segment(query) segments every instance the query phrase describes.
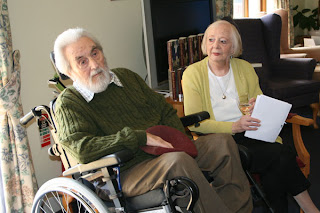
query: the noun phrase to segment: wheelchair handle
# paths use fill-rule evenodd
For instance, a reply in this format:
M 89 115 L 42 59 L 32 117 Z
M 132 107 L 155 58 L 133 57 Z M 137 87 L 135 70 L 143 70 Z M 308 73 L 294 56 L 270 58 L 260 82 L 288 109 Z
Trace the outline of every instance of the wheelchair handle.
M 30 112 L 25 115 L 25 116 L 20 119 L 20 124 L 25 125 L 31 121 L 34 117 L 34 115 L 32 111 L 30 111 Z
M 42 111 L 45 111 L 49 116 L 50 112 L 50 108 L 44 105 L 40 105 L 40 106 L 35 107 L 29 112 L 20 119 L 20 124 L 25 125 L 29 123 L 34 117 L 41 117 L 42 113 Z

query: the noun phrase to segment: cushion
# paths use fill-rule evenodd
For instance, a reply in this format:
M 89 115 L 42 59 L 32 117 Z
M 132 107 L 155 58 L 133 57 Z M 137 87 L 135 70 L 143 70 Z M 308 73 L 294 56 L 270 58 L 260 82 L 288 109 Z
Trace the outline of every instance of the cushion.
M 158 126 L 150 127 L 145 131 L 149 133 L 160 137 L 164 140 L 172 144 L 174 148 L 167 148 L 152 146 L 141 146 L 140 148 L 147 153 L 154 155 L 160 155 L 169 152 L 185 152 L 191 156 L 196 157 L 198 153 L 196 148 L 194 144 L 185 134 L 174 128 L 162 125 L 156 125 Z

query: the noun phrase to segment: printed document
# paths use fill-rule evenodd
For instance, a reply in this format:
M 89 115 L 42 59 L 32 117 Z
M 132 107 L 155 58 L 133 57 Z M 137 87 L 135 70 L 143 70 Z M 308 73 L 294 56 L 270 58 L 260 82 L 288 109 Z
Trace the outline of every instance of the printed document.
M 258 130 L 252 131 L 246 131 L 244 136 L 251 138 L 268 142 L 274 142 L 279 134 L 284 124 L 292 105 L 286 102 L 282 101 L 263 95 L 258 95 L 256 101 L 251 117 L 259 119 L 261 121 L 261 125 Z

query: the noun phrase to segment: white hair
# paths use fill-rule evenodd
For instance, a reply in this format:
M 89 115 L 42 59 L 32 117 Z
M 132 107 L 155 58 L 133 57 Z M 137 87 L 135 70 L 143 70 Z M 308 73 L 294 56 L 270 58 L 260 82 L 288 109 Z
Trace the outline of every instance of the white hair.
M 54 44 L 54 48 L 55 60 L 56 66 L 60 72 L 70 77 L 70 73 L 71 69 L 70 64 L 65 55 L 64 54 L 64 48 L 68 45 L 78 41 L 79 39 L 83 37 L 87 37 L 91 39 L 97 46 L 102 52 L 102 47 L 99 41 L 91 34 L 84 29 L 80 28 L 72 28 L 65 31 L 59 35 L 56 39 Z

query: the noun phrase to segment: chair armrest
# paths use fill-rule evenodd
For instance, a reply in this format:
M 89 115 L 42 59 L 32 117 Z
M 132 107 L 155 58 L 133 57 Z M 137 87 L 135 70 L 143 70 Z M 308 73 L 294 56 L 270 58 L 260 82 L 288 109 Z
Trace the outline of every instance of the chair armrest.
M 294 145 L 299 158 L 305 165 L 305 167 L 301 169 L 306 178 L 308 176 L 310 172 L 310 155 L 304 144 L 301 134 L 301 130 L 300 126 L 302 125 L 304 126 L 308 126 L 312 125 L 314 121 L 311 119 L 303 117 L 298 115 L 295 115 L 285 121 L 292 124 L 292 133 Z
M 316 60 L 311 58 L 283 58 L 271 64 L 271 67 L 270 71 L 272 72 L 272 76 L 283 78 L 287 79 L 288 77 L 291 79 L 304 79 L 311 80 L 313 75 L 314 70 L 316 65 Z
M 290 118 L 286 119 L 286 122 L 289 123 L 295 124 L 299 125 L 308 126 L 312 125 L 314 121 L 313 120 L 313 119 L 303 117 L 298 115 L 295 115 Z
M 191 126 L 191 125 L 195 125 L 196 127 L 200 125 L 199 122 L 200 122 L 204 120 L 209 119 L 210 117 L 209 113 L 205 111 L 201 111 L 203 112 L 200 112 L 188 115 L 180 118 L 181 121 L 184 127 Z
M 98 160 L 85 164 L 79 164 L 75 166 L 70 168 L 67 170 L 63 172 L 63 176 L 67 176 L 76 174 L 80 174 L 86 172 L 106 167 L 112 166 L 119 165 L 128 161 L 133 158 L 133 154 L 131 150 L 127 149 L 125 149 L 120 151 L 113 154 L 108 155 Z

